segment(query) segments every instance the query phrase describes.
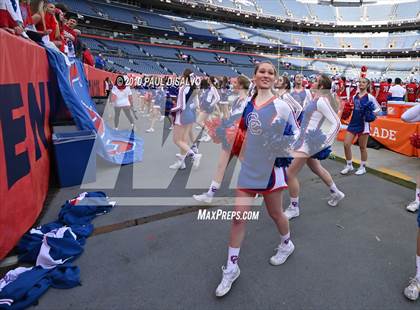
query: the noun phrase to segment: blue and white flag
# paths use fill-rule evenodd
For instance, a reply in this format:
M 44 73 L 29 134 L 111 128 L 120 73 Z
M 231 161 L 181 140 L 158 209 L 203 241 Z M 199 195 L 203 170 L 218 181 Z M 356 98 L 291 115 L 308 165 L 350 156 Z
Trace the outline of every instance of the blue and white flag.
M 52 49 L 46 48 L 49 62 L 52 69 L 56 76 L 60 91 L 63 99 L 66 105 L 73 117 L 77 127 L 81 130 L 95 130 L 97 134 L 97 151 L 100 156 L 109 161 L 118 164 L 128 164 L 143 160 L 143 140 L 136 135 L 133 131 L 115 130 L 107 126 L 107 125 L 97 111 L 94 103 L 89 95 L 88 84 L 83 68 L 83 64 L 77 59 L 71 59 L 70 64 L 67 58 L 61 53 Z

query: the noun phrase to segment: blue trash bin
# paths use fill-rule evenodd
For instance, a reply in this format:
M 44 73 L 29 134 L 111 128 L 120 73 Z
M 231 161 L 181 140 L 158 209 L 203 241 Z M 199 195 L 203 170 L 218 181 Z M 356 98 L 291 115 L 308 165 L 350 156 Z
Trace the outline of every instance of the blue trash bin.
M 94 147 L 96 136 L 96 132 L 92 130 L 81 130 L 83 131 L 60 132 L 54 132 L 52 136 L 56 167 L 58 180 L 61 187 L 66 187 L 73 186 L 96 181 L 96 150 L 95 152 Z M 93 157 L 91 155 L 93 151 Z

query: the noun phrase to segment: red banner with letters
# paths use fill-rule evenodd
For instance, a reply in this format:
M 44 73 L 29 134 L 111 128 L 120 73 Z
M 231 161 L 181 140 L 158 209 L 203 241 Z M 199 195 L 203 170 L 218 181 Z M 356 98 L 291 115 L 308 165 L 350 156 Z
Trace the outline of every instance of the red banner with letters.
M 106 72 L 108 71 L 101 70 L 85 64 L 84 67 L 86 77 L 89 83 L 89 92 L 92 98 L 93 97 L 102 97 L 106 95 L 105 92 L 105 84 L 104 82 L 107 76 L 110 78 L 113 84 L 114 84 L 115 80 L 118 75 L 114 73 Z
M 398 118 L 382 117 L 378 117 L 375 121 L 370 124 L 370 133 L 371 137 L 379 142 L 389 149 L 396 152 L 412 157 L 420 157 L 420 150 L 415 148 L 410 141 L 410 137 L 415 133 L 419 134 L 420 130 L 420 123 L 406 123 Z M 346 130 L 341 130 L 336 140 L 343 141 L 344 139 Z
M 420 154 L 416 148 L 411 144 L 410 140 L 410 136 L 416 133 L 419 134 L 419 123 L 406 123 L 401 120 L 397 118 L 378 117 L 371 125 L 370 129 L 371 137 L 379 142 L 385 146 L 389 149 L 394 151 L 405 155 L 410 156 L 420 157 Z
M 48 191 L 50 166 L 49 147 L 51 136 L 49 125 L 51 85 L 49 77 L 49 68 L 47 58 L 44 49 L 29 41 L 0 30 L 0 131 L 0 259 L 4 257 L 14 246 L 20 238 L 34 223 L 41 211 Z

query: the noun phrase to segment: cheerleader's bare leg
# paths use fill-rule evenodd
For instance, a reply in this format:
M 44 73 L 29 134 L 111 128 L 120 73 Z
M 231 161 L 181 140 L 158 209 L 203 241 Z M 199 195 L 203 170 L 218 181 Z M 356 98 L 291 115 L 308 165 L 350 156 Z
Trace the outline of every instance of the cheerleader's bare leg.
M 201 111 L 198 116 L 197 121 L 198 124 L 202 127 L 204 127 L 204 122 L 208 119 L 209 115 L 208 113 Z
M 294 244 L 290 239 L 290 235 L 289 220 L 283 212 L 282 203 L 283 190 L 276 191 L 264 194 L 263 195 L 265 203 L 268 213 L 272 219 L 275 223 L 280 235 L 280 242 L 276 250 L 277 250 L 276 254 L 270 258 L 270 264 L 277 266 L 283 264 L 287 259 L 293 252 L 295 248 Z
M 404 290 L 404 295 L 409 299 L 413 301 L 418 299 L 418 298 L 420 294 L 420 214 L 418 217 L 418 223 L 419 229 L 418 227 L 417 241 L 416 262 L 416 275 L 410 280 L 409 284 Z
M 360 150 L 361 158 L 361 163 L 359 168 L 356 172 L 355 174 L 358 175 L 362 175 L 366 173 L 366 163 L 368 158 L 367 147 L 368 140 L 369 136 L 369 134 L 363 134 L 359 136 L 358 142 Z
M 197 145 L 195 141 L 196 141 L 196 137 L 193 132 L 193 124 L 190 124 L 188 128 L 187 135 L 185 139 L 185 143 L 186 142 L 190 145 L 192 145 L 191 148 L 195 153 L 198 153 L 198 150 Z
M 338 189 L 332 178 L 332 177 L 328 171 L 322 166 L 320 161 L 316 159 L 312 158 L 310 158 L 307 162 L 308 167 L 312 170 L 311 171 L 321 178 L 322 181 L 329 187 L 330 193 L 330 198 L 327 203 L 331 206 L 337 206 L 339 201 L 341 201 L 345 196 L 345 194 Z
M 358 141 L 361 155 L 361 161 L 367 161 L 368 157 L 367 150 L 367 144 L 369 135 L 368 134 L 364 134 L 360 136 Z
M 404 294 L 408 299 L 413 300 L 417 300 L 419 296 L 420 292 L 420 212 L 417 216 L 418 228 L 417 242 L 416 261 L 416 276 L 410 280 L 409 285 L 404 289 Z M 416 122 L 420 121 L 420 104 L 417 105 L 404 112 L 401 119 L 406 122 Z M 416 199 L 407 206 L 407 210 L 414 212 L 419 208 L 420 200 L 420 171 L 416 177 Z
M 233 248 L 240 248 L 242 243 L 244 239 L 246 226 L 246 220 L 240 219 L 233 219 L 231 226 L 230 239 L 229 246 Z M 255 195 L 238 190 L 237 195 L 235 200 L 235 204 L 234 211 L 241 213 L 250 211 L 252 202 L 253 203 Z
M 193 161 L 193 168 L 198 168 L 202 155 L 194 152 L 193 148 L 190 148 L 188 141 L 190 137 L 190 133 L 193 124 L 186 125 L 175 125 L 174 132 L 174 142 L 180 149 L 180 153 L 177 157 L 177 161 L 169 167 L 172 169 L 185 169 L 185 160 L 186 156 L 191 156 Z
M 168 168 L 175 169 L 184 169 L 186 168 L 185 163 L 185 157 L 189 149 L 188 144 L 184 143 L 186 129 L 185 126 L 176 124 L 174 127 L 173 134 L 173 142 L 179 147 L 180 151 L 179 158 L 177 155 L 177 159 L 174 164 L 173 164 Z
M 268 213 L 276 225 L 279 232 L 282 236 L 289 234 L 289 223 L 288 219 L 284 214 L 282 207 L 283 190 L 280 190 L 263 195 L 265 203 Z
M 354 170 L 352 162 L 352 153 L 351 149 L 355 134 L 351 133 L 352 132 L 347 131 L 345 136 L 344 143 L 344 150 L 346 161 L 346 166 L 340 173 L 344 175 L 345 175 Z
M 145 131 L 148 132 L 154 132 L 154 126 L 157 119 L 160 118 L 160 108 L 156 108 L 154 107 L 152 112 L 151 123 L 150 128 Z
M 289 193 L 290 200 L 290 204 L 284 213 L 287 218 L 291 219 L 299 216 L 299 199 L 300 185 L 297 176 L 307 161 L 307 155 L 303 153 L 299 153 L 300 155 L 295 156 L 291 164 L 287 169 L 287 182 Z
M 202 129 L 203 127 L 204 131 L 202 137 L 198 140 L 201 142 L 207 142 L 211 141 L 211 139 L 208 134 L 206 129 L 204 123 L 209 117 L 209 114 L 205 112 L 201 111 L 198 116 L 197 122 Z
M 228 257 L 226 265 L 222 267 L 223 275 L 222 280 L 216 289 L 215 293 L 217 297 L 221 297 L 227 294 L 230 290 L 233 283 L 240 275 L 240 270 L 238 264 L 239 254 L 241 245 L 244 239 L 246 226 L 246 222 L 241 215 L 245 212 L 249 212 L 254 199 L 255 194 L 251 194 L 238 190 L 235 202 L 234 213 L 239 214 L 239 218 L 235 217 L 232 221 L 231 225 L 230 238 L 228 250 Z
M 219 156 L 216 172 L 208 190 L 208 191 L 199 195 L 193 195 L 194 199 L 200 202 L 211 203 L 213 198 L 215 194 L 219 189 L 221 185 L 225 172 L 231 158 L 230 151 L 227 151 L 223 149 Z
M 406 207 L 407 211 L 414 212 L 415 212 L 419 209 L 420 203 L 420 172 L 418 172 L 416 178 L 416 186 L 415 197 L 414 201 L 410 202 L 408 206 Z

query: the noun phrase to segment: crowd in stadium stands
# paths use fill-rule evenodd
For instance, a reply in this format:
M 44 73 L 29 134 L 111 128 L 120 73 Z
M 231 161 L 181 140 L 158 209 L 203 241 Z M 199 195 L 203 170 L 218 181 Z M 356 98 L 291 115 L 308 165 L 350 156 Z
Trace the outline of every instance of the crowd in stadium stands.
M 420 101 L 420 87 L 416 80 L 413 79 L 405 84 L 403 84 L 401 78 L 395 78 L 394 82 L 390 79 L 384 79 L 381 81 L 372 81 L 369 91 L 377 100 L 380 103 L 385 103 L 388 101 L 402 101 L 413 102 Z M 357 81 L 354 80 L 350 81 L 346 81 L 346 77 L 336 78 L 334 86 L 337 93 L 340 98 L 348 100 L 356 94 L 358 87 Z
M 86 64 L 102 69 L 106 69 L 106 64 L 101 54 L 94 57 L 89 48 L 82 44 L 78 38 L 81 33 L 77 28 L 77 16 L 69 12 L 68 8 L 65 4 L 57 3 L 52 3 L 42 0 L 0 0 L 0 28 L 4 29 L 12 34 L 19 35 L 37 42 L 43 42 L 46 46 L 56 48 L 71 57 L 79 56 Z
M 77 23 L 76 17 L 71 15 L 65 5 L 44 2 L 43 0 L 0 0 L 0 27 L 13 34 L 20 35 L 24 37 L 38 42 L 42 41 L 49 46 L 54 46 L 63 52 L 70 54 L 74 54 L 79 42 L 77 38 L 80 34 L 80 31 L 76 29 Z

